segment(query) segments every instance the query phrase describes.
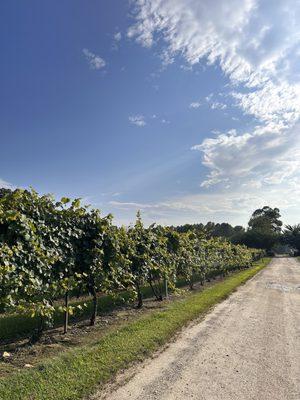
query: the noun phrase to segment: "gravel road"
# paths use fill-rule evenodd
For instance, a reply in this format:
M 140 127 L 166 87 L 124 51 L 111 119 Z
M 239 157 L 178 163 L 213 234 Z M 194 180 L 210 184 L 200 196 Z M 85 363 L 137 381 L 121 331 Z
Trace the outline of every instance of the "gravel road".
M 226 400 L 300 400 L 300 263 L 294 258 L 277 258 L 272 260 L 269 266 L 239 289 L 226 300 L 218 305 L 201 321 L 186 328 L 170 346 L 156 357 L 130 371 L 131 377 L 119 387 L 113 386 L 95 397 L 96 399 L 119 400 L 181 400 L 185 399 Z

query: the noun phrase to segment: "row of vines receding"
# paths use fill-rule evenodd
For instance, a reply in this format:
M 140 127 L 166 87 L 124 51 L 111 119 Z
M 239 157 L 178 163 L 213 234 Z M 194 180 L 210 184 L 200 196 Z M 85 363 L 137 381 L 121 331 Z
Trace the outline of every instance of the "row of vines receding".
M 218 275 L 225 275 L 230 271 L 250 267 L 254 261 L 262 256 L 261 251 L 230 243 L 221 239 L 208 239 L 204 234 L 180 233 L 169 227 L 158 226 L 154 224 L 145 228 L 138 213 L 135 225 L 128 227 L 118 227 L 113 225 L 111 215 L 102 216 L 99 211 L 83 206 L 79 199 L 72 200 L 65 198 L 57 201 L 50 195 L 39 196 L 36 191 L 18 190 L 0 190 L 0 312 L 18 312 L 39 318 L 40 325 L 37 331 L 37 336 L 46 325 L 51 325 L 54 313 L 57 309 L 57 300 L 64 299 L 64 303 L 60 306 L 60 310 L 65 316 L 64 328 L 67 332 L 69 314 L 77 310 L 69 302 L 70 294 L 91 294 L 93 307 L 90 318 L 91 325 L 95 324 L 97 313 L 97 296 L 101 293 L 116 293 L 122 290 L 130 290 L 135 293 L 138 308 L 143 306 L 143 300 L 141 288 L 147 284 L 151 287 L 155 296 L 159 301 L 168 295 L 168 288 L 175 288 L 177 278 L 184 278 L 192 288 L 196 275 L 202 284 L 206 280 Z

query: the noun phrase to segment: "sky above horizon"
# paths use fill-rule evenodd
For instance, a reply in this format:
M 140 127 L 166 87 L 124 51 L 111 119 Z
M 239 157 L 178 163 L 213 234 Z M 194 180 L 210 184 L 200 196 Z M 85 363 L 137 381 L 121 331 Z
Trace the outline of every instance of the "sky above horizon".
M 300 223 L 300 133 L 299 128 L 300 106 L 300 1 L 236 0 L 94 0 L 26 1 L 10 0 L 0 4 L 0 45 L 2 60 L 0 64 L 0 134 L 1 140 L 0 187 L 32 187 L 40 193 L 52 193 L 56 196 L 81 197 L 84 202 L 114 215 L 116 224 L 128 224 L 134 221 L 137 210 L 141 210 L 144 221 L 172 225 L 212 221 L 246 225 L 252 211 L 265 205 L 280 208 L 284 223 Z

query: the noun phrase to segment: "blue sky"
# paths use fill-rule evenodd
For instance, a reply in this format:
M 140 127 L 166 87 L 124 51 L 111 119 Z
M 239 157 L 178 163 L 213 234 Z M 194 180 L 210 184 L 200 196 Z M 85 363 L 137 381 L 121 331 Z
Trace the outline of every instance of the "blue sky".
M 0 131 L 1 139 L 0 182 L 2 186 L 33 187 L 41 193 L 79 197 L 107 213 L 112 211 L 118 224 L 133 222 L 137 209 L 141 209 L 146 222 L 177 224 L 188 222 L 225 221 L 244 225 L 253 210 L 266 204 L 279 207 L 286 223 L 299 222 L 299 118 L 300 114 L 299 63 L 300 50 L 298 22 L 300 6 L 296 1 L 277 1 L 275 8 L 269 1 L 247 0 L 242 1 L 150 0 L 125 1 L 31 0 L 24 2 L 13 0 L 0 4 L 0 37 L 2 61 L 0 65 Z

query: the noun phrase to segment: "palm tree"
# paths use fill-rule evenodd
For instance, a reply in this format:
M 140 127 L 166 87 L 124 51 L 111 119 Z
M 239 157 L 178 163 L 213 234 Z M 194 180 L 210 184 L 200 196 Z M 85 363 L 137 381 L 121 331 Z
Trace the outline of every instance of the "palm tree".
M 285 230 L 283 234 L 283 239 L 284 243 L 285 243 L 296 249 L 299 253 L 300 251 L 300 224 L 297 224 L 293 225 L 287 225 L 285 226 Z

